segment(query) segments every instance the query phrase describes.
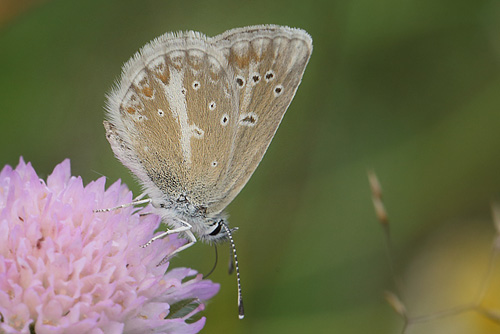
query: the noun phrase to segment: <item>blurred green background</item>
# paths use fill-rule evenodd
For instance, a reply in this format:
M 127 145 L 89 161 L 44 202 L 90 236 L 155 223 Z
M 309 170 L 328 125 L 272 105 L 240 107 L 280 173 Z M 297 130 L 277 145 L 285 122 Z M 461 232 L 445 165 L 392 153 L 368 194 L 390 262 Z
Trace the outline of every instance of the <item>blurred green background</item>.
M 235 278 L 226 273 L 227 246 L 219 248 L 220 264 L 211 278 L 223 286 L 204 312 L 208 319 L 203 333 L 398 333 L 403 323 L 383 299 L 383 290 L 392 288 L 383 235 L 373 212 L 366 170 L 374 168 L 381 181 L 393 229 L 395 265 L 407 280 L 408 308 L 423 303 L 419 312 L 432 312 L 432 306 L 447 299 L 438 294 L 459 281 L 458 287 L 444 295 L 461 296 L 465 301 L 473 299 L 467 294 L 484 275 L 490 243 L 494 236 L 489 204 L 500 192 L 500 2 L 496 0 L 399 0 L 311 1 L 285 0 L 210 1 L 54 0 L 50 1 L 0 0 L 0 164 L 16 165 L 21 154 L 45 178 L 62 159 L 71 158 L 73 175 L 82 175 L 86 183 L 105 174 L 110 184 L 120 177 L 138 194 L 139 186 L 115 158 L 105 138 L 102 124 L 105 95 L 119 75 L 122 64 L 148 41 L 168 31 L 197 30 L 212 36 L 234 27 L 271 23 L 306 29 L 314 38 L 314 52 L 297 93 L 267 154 L 247 186 L 228 208 L 231 225 L 241 227 L 235 236 L 240 262 L 247 318 L 237 321 Z M 173 260 L 175 266 L 189 266 L 206 273 L 214 263 L 213 249 L 200 243 Z M 482 319 L 456 318 L 453 323 L 472 325 L 470 333 L 500 333 L 499 325 L 483 327 Z M 415 326 L 410 333 L 435 333 Z M 460 333 L 445 326 L 436 333 Z

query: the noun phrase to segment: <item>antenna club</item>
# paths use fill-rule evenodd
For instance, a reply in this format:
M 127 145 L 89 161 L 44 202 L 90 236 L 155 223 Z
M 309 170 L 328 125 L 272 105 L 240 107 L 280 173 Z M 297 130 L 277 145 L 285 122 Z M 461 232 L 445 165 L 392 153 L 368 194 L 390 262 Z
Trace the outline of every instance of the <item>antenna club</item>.
M 234 263 L 236 271 L 237 284 L 238 288 L 238 307 L 239 319 L 243 319 L 244 317 L 244 310 L 242 297 L 240 276 L 237 256 L 236 249 L 233 238 L 232 237 L 231 231 L 225 223 L 221 221 L 220 223 L 222 227 L 223 227 L 229 238 L 229 239 L 231 246 L 232 254 L 234 259 Z
M 243 301 L 240 299 L 238 302 L 239 318 L 240 320 L 244 318 L 244 312 Z

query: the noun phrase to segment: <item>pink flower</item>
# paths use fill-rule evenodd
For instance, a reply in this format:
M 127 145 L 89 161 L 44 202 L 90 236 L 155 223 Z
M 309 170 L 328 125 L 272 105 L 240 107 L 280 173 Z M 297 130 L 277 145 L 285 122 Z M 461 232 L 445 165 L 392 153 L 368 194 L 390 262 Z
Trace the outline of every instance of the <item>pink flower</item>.
M 140 245 L 148 241 L 160 223 L 160 217 L 151 214 L 140 216 L 135 208 L 129 207 L 105 213 L 94 213 L 94 209 L 111 207 L 132 201 L 132 193 L 118 181 L 105 190 L 105 179 L 101 178 L 84 187 L 81 178 L 71 176 L 69 159 L 59 164 L 45 182 L 39 179 L 32 166 L 21 159 L 15 170 L 6 165 L 0 173 L 0 333 L 157 333 L 196 333 L 204 327 L 205 317 L 191 323 L 185 321 L 205 308 L 203 302 L 218 293 L 219 285 L 203 279 L 195 270 L 184 268 L 171 269 L 165 273 L 168 263 L 160 267 L 156 266 L 164 256 L 184 244 L 185 240 L 171 236 L 157 241 L 149 247 L 141 249 Z

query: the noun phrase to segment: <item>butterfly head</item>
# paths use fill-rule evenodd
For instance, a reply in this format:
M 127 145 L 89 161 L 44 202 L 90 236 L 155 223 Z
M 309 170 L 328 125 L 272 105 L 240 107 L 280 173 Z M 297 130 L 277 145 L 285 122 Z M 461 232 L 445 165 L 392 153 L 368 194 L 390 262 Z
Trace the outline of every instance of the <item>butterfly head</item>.
M 204 240 L 205 242 L 212 243 L 217 243 L 226 241 L 230 239 L 230 232 L 235 232 L 238 228 L 229 229 L 228 224 L 225 218 L 221 217 L 217 217 L 213 218 L 206 218 L 205 231 L 199 234 L 200 239 Z
M 187 227 L 201 240 L 209 244 L 230 241 L 230 234 L 239 228 L 234 228 L 230 229 L 228 226 L 227 217 L 224 213 L 208 214 L 205 206 L 196 206 L 190 203 L 190 197 L 186 195 L 181 195 L 176 201 L 155 196 L 151 192 L 150 197 L 152 198 L 151 202 L 155 213 L 162 217 L 162 221 L 176 228 L 182 227 Z

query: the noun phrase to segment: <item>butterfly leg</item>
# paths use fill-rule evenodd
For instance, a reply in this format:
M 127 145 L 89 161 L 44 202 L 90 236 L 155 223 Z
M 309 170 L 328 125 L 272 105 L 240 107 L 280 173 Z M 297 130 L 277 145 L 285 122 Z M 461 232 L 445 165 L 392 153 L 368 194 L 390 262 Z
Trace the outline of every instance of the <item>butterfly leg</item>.
M 196 242 L 196 238 L 191 230 L 192 226 L 190 224 L 183 221 L 182 224 L 185 226 L 178 227 L 170 230 L 168 229 L 164 232 L 153 237 L 147 242 L 143 245 L 140 247 L 144 248 L 147 247 L 153 243 L 153 241 L 164 238 L 165 237 L 170 234 L 178 233 L 183 232 L 186 234 L 189 240 L 189 243 L 179 248 L 185 249 L 192 245 L 186 246 L 189 244 L 193 244 Z
M 196 238 L 190 229 L 191 227 L 189 224 L 185 223 L 190 227 L 188 228 L 183 230 L 184 234 L 186 235 L 188 239 L 188 243 L 187 243 L 173 251 L 173 252 L 164 257 L 157 265 L 157 266 L 161 266 L 165 263 L 176 254 L 188 248 L 196 243 Z M 163 236 L 174 233 L 179 232 L 180 229 L 185 228 L 183 227 L 167 231 L 150 240 L 148 243 L 141 247 L 145 247 L 153 241 Z
M 126 207 L 139 205 L 152 202 L 151 201 L 151 199 L 142 199 L 146 194 L 147 193 L 143 193 L 141 194 L 135 198 L 134 198 L 132 202 L 120 205 L 115 207 L 103 209 L 98 209 L 92 210 L 95 212 L 108 212 L 113 211 L 119 209 L 126 208 Z

